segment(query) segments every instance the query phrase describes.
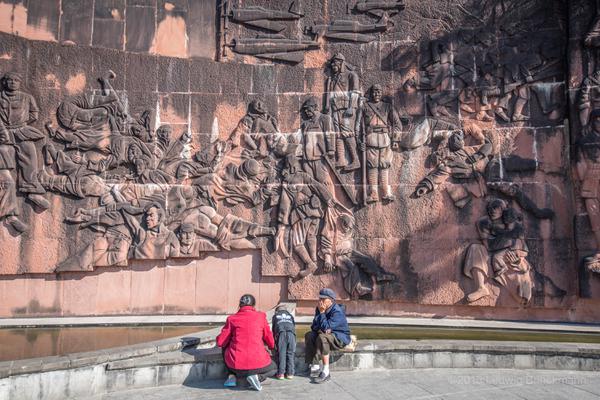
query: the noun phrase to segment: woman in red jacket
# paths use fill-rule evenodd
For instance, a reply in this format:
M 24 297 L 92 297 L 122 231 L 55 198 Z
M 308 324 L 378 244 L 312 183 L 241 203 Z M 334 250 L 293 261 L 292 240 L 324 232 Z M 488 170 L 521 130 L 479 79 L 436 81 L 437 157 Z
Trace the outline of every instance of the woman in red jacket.
M 276 372 L 276 367 L 265 347 L 265 343 L 270 349 L 274 349 L 274 339 L 266 318 L 266 313 L 254 310 L 255 298 L 249 294 L 245 294 L 240 299 L 238 312 L 228 317 L 225 325 L 216 339 L 217 345 L 223 349 L 224 359 L 226 365 L 229 370 L 229 376 L 223 386 L 230 387 L 236 386 L 236 377 L 245 377 L 252 388 L 260 391 L 262 387 L 260 381 Z

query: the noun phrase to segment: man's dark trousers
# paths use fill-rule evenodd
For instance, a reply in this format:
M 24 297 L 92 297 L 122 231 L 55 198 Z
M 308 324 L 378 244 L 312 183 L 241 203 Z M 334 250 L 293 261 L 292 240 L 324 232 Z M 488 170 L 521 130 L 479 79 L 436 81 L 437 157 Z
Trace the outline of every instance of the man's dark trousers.
M 305 336 L 305 363 L 315 365 L 320 363 L 323 355 L 329 355 L 331 350 L 338 350 L 345 347 L 344 343 L 339 340 L 333 333 L 319 333 L 312 331 L 308 331 Z
M 289 331 L 283 331 L 279 333 L 277 340 L 278 364 L 278 370 L 277 374 L 280 375 L 286 374 L 290 376 L 295 374 L 295 360 L 296 338 L 295 332 Z

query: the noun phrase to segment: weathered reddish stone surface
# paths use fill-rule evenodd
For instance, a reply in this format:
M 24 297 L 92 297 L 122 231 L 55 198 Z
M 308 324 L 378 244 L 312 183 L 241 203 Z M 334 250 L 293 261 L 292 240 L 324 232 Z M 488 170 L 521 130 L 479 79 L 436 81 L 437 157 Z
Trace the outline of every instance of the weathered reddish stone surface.
M 599 271 L 600 222 L 589 216 L 595 183 L 580 176 L 581 159 L 594 171 L 593 148 L 593 110 L 600 107 L 592 74 L 600 69 L 600 28 L 593 23 L 600 10 L 593 2 L 506 2 L 504 7 L 491 2 L 390 1 L 372 9 L 366 1 L 304 1 L 290 5 L 272 1 L 96 1 L 92 3 L 51 0 L 36 2 L 0 0 L 0 71 L 21 73 L 19 93 L 34 100 L 38 111 L 20 119 L 1 111 L 25 109 L 11 98 L 10 73 L 3 82 L 0 121 L 12 137 L 0 143 L 2 189 L 0 243 L 0 316 L 203 313 L 232 312 L 243 292 L 254 293 L 263 308 L 284 300 L 296 301 L 309 314 L 311 302 L 322 287 L 333 287 L 354 314 L 437 315 L 482 318 L 581 321 L 598 321 Z M 42 188 L 28 188 L 37 178 Z M 36 137 L 20 137 L 23 130 Z

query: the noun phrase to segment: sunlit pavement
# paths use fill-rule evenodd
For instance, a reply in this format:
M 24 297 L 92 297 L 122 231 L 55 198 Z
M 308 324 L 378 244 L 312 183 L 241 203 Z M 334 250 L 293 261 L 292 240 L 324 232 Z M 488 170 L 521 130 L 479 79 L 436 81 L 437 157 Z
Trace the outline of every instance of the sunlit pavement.
M 409 370 L 374 370 L 350 372 L 333 372 L 331 381 L 320 385 L 311 384 L 307 377 L 296 377 L 292 380 L 280 381 L 268 379 L 260 394 L 245 387 L 227 389 L 222 386 L 223 381 L 205 381 L 192 386 L 170 386 L 114 393 L 92 398 L 96 400 L 129 400 L 154 399 L 158 400 L 201 399 L 253 399 L 257 398 L 272 399 L 329 399 L 333 400 L 356 399 L 375 399 L 379 400 L 392 399 L 445 399 L 449 400 L 460 399 L 474 400 L 503 399 L 540 399 L 545 400 L 562 399 L 575 400 L 600 399 L 600 374 L 595 372 L 528 370 L 480 369 L 413 369 Z

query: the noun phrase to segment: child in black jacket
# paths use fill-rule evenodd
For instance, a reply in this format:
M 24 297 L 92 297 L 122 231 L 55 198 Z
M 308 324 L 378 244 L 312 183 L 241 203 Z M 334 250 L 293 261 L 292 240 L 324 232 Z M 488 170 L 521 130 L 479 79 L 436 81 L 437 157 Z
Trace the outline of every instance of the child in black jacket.
M 295 371 L 294 367 L 296 342 L 295 323 L 293 316 L 287 310 L 285 305 L 278 305 L 272 320 L 272 328 L 276 345 L 278 357 L 278 369 L 276 379 L 284 379 L 284 373 L 286 379 L 292 379 Z

